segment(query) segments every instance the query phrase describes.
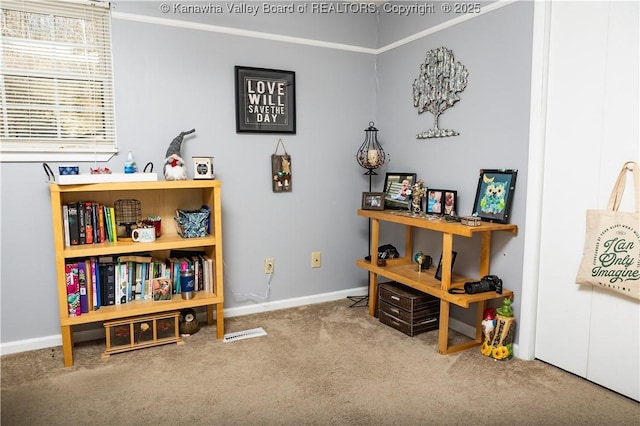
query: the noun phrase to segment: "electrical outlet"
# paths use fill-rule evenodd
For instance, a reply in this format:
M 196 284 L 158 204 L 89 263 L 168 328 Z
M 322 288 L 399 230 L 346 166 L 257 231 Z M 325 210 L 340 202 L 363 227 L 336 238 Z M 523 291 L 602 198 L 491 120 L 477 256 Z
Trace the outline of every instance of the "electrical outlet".
M 274 258 L 265 258 L 264 263 L 264 273 L 267 274 L 272 274 L 274 271 Z
M 314 268 L 320 268 L 321 266 L 321 252 L 312 252 L 311 255 L 311 267 Z

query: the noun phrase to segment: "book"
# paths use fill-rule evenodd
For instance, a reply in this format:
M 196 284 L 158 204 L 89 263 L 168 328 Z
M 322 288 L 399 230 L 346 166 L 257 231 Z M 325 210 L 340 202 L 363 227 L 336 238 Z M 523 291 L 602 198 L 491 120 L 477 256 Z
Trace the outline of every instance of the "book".
M 69 235 L 70 241 L 70 245 L 79 245 L 79 235 L 78 202 L 71 202 L 67 204 L 68 208 Z
M 99 239 L 100 243 L 104 243 L 105 242 L 105 238 L 104 217 L 104 206 L 103 207 L 102 204 L 98 210 L 98 219 Z
M 98 265 L 100 277 L 101 293 L 101 306 L 111 306 L 116 304 L 115 300 L 116 296 L 116 264 L 112 256 L 103 256 L 98 259 Z
M 150 280 L 152 289 L 152 301 L 168 301 L 172 300 L 171 280 L 167 278 L 154 278 Z
M 78 207 L 78 218 L 79 240 L 79 244 L 82 245 L 86 244 L 86 217 L 84 209 L 84 202 L 81 201 L 77 203 Z
M 94 303 L 95 292 L 94 289 L 94 275 L 92 271 L 91 262 L 90 258 L 84 261 L 86 274 L 87 292 L 87 299 L 88 311 L 95 310 Z
M 90 259 L 91 263 L 93 294 L 94 310 L 100 309 L 101 305 L 101 288 L 99 270 L 98 265 L 98 261 L 95 257 Z
M 115 241 L 114 236 L 114 231 L 112 230 L 111 223 L 111 210 L 107 207 L 105 206 L 103 210 L 104 212 L 104 219 L 105 239 L 106 241 L 113 242 Z
M 67 304 L 69 317 L 81 316 L 79 287 L 77 263 L 65 263 L 65 273 L 67 296 Z
M 77 263 L 78 279 L 78 284 L 80 303 L 80 307 L 81 313 L 89 313 L 88 297 L 87 274 L 86 265 L 85 261 L 80 261 Z
M 64 239 L 66 248 L 67 247 L 71 245 L 70 241 L 69 228 L 68 205 L 66 205 L 66 204 L 62 206 L 63 227 Z
M 92 202 L 84 202 L 83 209 L 83 213 L 85 217 L 85 240 L 86 244 L 92 244 L 94 241 L 93 225 Z
M 115 214 L 115 208 L 113 207 L 108 207 L 109 214 L 110 220 L 110 227 L 112 239 L 111 241 L 113 242 L 117 242 L 117 228 Z
M 100 243 L 99 227 L 98 220 L 98 210 L 100 205 L 99 204 L 94 202 L 91 209 L 92 211 L 92 219 L 93 239 L 94 243 Z

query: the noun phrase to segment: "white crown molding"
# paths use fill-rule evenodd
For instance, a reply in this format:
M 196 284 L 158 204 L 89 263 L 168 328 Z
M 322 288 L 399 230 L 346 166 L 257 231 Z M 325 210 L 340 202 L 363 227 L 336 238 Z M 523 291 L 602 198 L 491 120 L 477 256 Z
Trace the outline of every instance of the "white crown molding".
M 440 31 L 444 30 L 515 3 L 518 0 L 500 0 L 483 7 L 479 13 L 465 14 L 440 24 L 394 42 L 380 48 L 369 48 L 347 44 L 324 41 L 276 34 L 222 26 L 171 19 L 115 11 L 111 11 L 112 18 L 122 20 L 167 26 L 205 31 L 275 41 L 354 52 L 376 55 L 391 50 Z

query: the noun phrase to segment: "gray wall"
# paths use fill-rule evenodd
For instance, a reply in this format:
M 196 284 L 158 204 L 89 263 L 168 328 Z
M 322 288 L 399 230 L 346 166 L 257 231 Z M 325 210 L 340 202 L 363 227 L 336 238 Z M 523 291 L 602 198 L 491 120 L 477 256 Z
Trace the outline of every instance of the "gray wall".
M 118 142 L 121 154 L 104 165 L 120 171 L 130 148 L 140 165 L 152 160 L 158 172 L 168 144 L 181 131 L 196 127 L 197 133 L 183 144 L 183 156 L 213 155 L 216 177 L 222 181 L 226 308 L 249 306 L 266 301 L 233 295 L 237 293 L 265 294 L 264 257 L 275 257 L 275 273 L 271 282 L 270 302 L 356 288 L 366 284 L 366 275 L 353 264 L 366 250 L 367 224 L 354 213 L 369 182 L 353 158 L 369 121 L 374 120 L 391 161 L 384 171 L 415 170 L 428 184 L 459 190 L 462 214 L 471 211 L 479 167 L 507 167 L 520 169 L 512 221 L 523 224 L 526 172 L 531 5 L 518 3 L 377 56 L 368 52 L 376 28 L 384 26 L 384 16 L 326 14 L 318 20 L 280 15 L 282 26 L 275 25 L 276 16 L 265 20 L 229 20 L 229 25 L 246 26 L 255 31 L 274 31 L 279 28 L 287 35 L 351 44 L 358 48 L 346 50 L 267 40 L 128 20 L 130 14 L 144 13 L 164 18 L 203 20 L 203 16 L 169 16 L 156 13 L 157 2 L 117 3 L 113 23 L 113 44 Z M 1 164 L 2 200 L 1 343 L 59 335 L 48 190 L 40 164 Z M 233 65 L 244 65 L 296 71 L 298 131 L 296 135 L 235 134 Z M 411 85 L 427 50 L 445 45 L 470 69 L 470 82 L 459 103 L 441 117 L 441 125 L 458 129 L 462 135 L 449 140 L 416 141 L 415 134 L 432 125 L 427 114 L 418 117 L 411 103 Z M 522 227 L 518 237 L 499 236 L 494 240 L 495 270 L 516 293 L 522 267 Z M 293 194 L 272 194 L 269 161 L 280 136 L 292 157 L 292 169 L 295 181 Z M 478 244 L 462 244 L 460 267 L 471 262 Z M 322 269 L 310 269 L 310 252 L 322 251 Z M 225 21 L 214 15 L 210 24 L 225 25 Z
M 522 272 L 527 173 L 533 2 L 519 2 L 377 55 L 379 98 L 378 105 L 379 129 L 385 140 L 393 141 L 388 148 L 392 159 L 386 171 L 413 171 L 431 187 L 458 191 L 458 215 L 468 215 L 472 213 L 480 169 L 518 169 L 511 223 L 519 225 L 518 236 L 501 232 L 493 234 L 491 272 L 502 277 L 505 287 L 515 291 L 514 312 L 519 316 Z M 440 116 L 439 128 L 458 130 L 460 136 L 427 140 L 416 140 L 416 134 L 433 127 L 433 115 L 429 113 L 418 114 L 412 103 L 412 85 L 427 51 L 444 45 L 452 50 L 456 60 L 465 65 L 469 72 L 468 86 L 460 95 L 461 100 Z M 472 277 L 477 276 L 479 252 L 479 236 L 471 239 L 455 237 L 454 248 L 458 253 L 453 271 Z M 434 233 L 417 233 L 414 248 L 432 256 L 436 263 L 441 253 L 441 237 Z M 392 241 L 399 228 L 391 226 L 382 229 L 382 236 Z M 470 310 L 452 309 L 454 316 L 471 321 Z

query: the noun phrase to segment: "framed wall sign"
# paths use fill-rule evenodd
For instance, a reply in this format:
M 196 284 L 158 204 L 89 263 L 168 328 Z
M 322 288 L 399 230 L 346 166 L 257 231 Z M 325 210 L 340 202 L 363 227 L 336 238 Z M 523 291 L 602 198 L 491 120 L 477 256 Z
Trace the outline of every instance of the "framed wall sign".
M 236 112 L 236 132 L 271 133 L 296 133 L 295 86 L 295 72 L 271 69 L 235 66 Z
M 500 223 L 508 223 L 513 199 L 513 193 L 515 189 L 517 170 L 493 169 L 485 169 L 480 171 L 476 195 L 473 210 L 473 214 L 486 221 Z

